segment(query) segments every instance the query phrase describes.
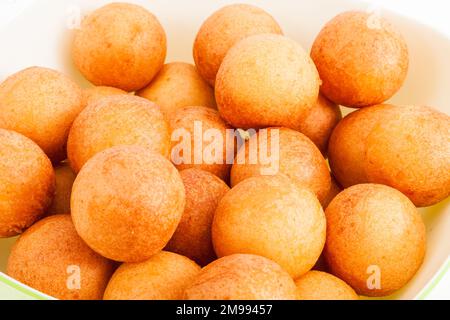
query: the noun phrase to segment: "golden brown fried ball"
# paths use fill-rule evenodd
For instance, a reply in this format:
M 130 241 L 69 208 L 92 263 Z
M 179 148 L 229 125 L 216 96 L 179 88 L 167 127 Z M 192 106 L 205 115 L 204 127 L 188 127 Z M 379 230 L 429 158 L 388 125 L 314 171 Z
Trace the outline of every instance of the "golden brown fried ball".
M 97 86 L 86 89 L 84 89 L 83 92 L 84 106 L 89 106 L 87 105 L 93 104 L 105 97 L 116 95 L 120 95 L 127 94 L 127 92 L 116 88 L 104 86 Z
M 73 171 L 68 163 L 65 162 L 54 168 L 56 181 L 56 191 L 51 205 L 45 214 L 49 215 L 66 214 L 70 213 L 70 201 L 73 183 L 76 177 L 75 173 Z
M 395 188 L 405 194 L 416 206 L 424 207 L 433 205 L 447 198 L 450 194 L 450 116 L 425 107 L 405 107 L 397 110 L 397 115 L 380 124 L 372 130 L 366 141 L 366 155 L 365 164 L 366 174 L 369 182 L 388 185 Z
M 327 226 L 327 240 L 325 248 L 325 256 L 332 273 L 350 285 L 360 294 L 370 296 L 385 296 L 401 288 L 413 277 L 423 261 L 426 248 L 426 235 L 425 226 L 417 210 L 411 201 L 400 192 L 387 186 L 374 184 L 362 184 L 348 188 L 338 195 L 330 204 L 326 210 Z
M 179 173 L 167 159 L 143 147 L 137 146 L 119 146 L 104 151 L 91 158 L 78 175 L 73 186 L 71 201 L 72 217 L 77 231 L 86 243 L 94 250 L 104 256 L 113 260 L 125 262 L 141 262 L 146 260 L 163 249 L 171 238 L 182 216 L 185 204 L 185 189 Z
M 309 138 L 317 146 L 325 157 L 327 153 L 329 139 L 334 129 L 342 118 L 342 114 L 340 108 L 322 95 L 319 95 L 317 103 L 301 122 L 298 127 L 298 130 Z
M 141 145 L 165 156 L 168 157 L 170 149 L 170 133 L 169 126 L 158 106 L 142 98 L 128 95 L 117 95 L 103 98 L 84 109 L 71 128 L 67 147 L 70 164 L 74 171 L 78 172 L 87 161 L 99 152 L 114 146 L 123 145 Z
M 343 281 L 332 275 L 324 272 L 316 271 L 310 271 L 295 281 L 298 292 L 299 300 L 358 300 L 359 297 L 352 288 Z
M 212 235 L 215 251 L 219 257 L 240 253 L 257 254 L 273 260 L 281 266 L 294 278 L 298 277 L 310 270 L 315 264 L 321 254 L 325 241 L 326 223 L 324 214 L 320 203 L 310 190 L 300 187 L 285 176 L 264 176 L 249 178 L 236 186 L 222 198 L 217 208 L 212 227 Z
M 16 131 L 26 136 L 39 145 L 54 163 L 58 163 L 66 158 L 66 143 L 71 125 L 84 106 L 81 89 L 71 80 L 59 72 L 49 69 L 38 67 L 32 67 L 15 74 L 5 80 L 0 86 L 0 128 Z
M 94 300 L 101 299 L 107 284 L 115 268 L 115 264 L 97 254 L 88 247 L 77 234 L 69 215 L 56 215 L 45 219 L 35 224 L 20 237 L 12 248 L 7 267 L 7 274 L 19 281 L 33 288 L 56 298 L 66 300 Z
M 104 296 L 104 300 L 182 300 L 185 288 L 193 282 L 201 269 L 195 262 L 183 256 L 173 253 L 162 251 L 144 262 L 138 263 L 124 263 L 118 268 L 112 277 L 106 289 Z
M 227 256 L 215 261 L 203 269 L 194 281 L 185 291 L 185 298 L 188 300 L 295 300 L 297 297 L 296 287 L 294 282 L 287 272 L 274 262 L 261 256 L 245 254 L 236 254 Z
M 235 152 L 235 145 L 234 132 L 231 132 L 231 127 L 222 120 L 218 112 L 210 108 L 195 106 L 193 107 L 184 107 L 179 109 L 170 120 L 170 126 L 172 133 L 172 145 L 171 158 L 173 162 L 179 170 L 183 170 L 191 168 L 197 168 L 211 173 L 217 176 L 223 180 L 228 181 L 231 168 Z
M 269 33 L 282 34 L 281 28 L 271 15 L 259 8 L 251 5 L 243 4 L 233 4 L 222 8 L 209 17 L 203 24 L 197 35 L 194 45 L 194 59 L 201 75 L 210 85 L 215 86 L 216 75 L 228 51 L 237 43 L 241 40 L 252 35 Z
M 261 128 L 273 126 L 281 126 L 295 129 L 313 108 L 318 100 L 320 81 L 316 67 L 310 57 L 298 43 L 284 36 L 271 34 L 263 34 L 249 37 L 241 41 L 230 50 L 224 60 L 217 75 L 216 88 L 216 98 L 221 117 L 236 128 Z
M 367 138 L 372 130 L 380 123 L 385 121 L 391 116 L 391 112 L 397 108 L 391 105 L 378 105 L 359 110 L 348 115 L 337 125 L 330 138 L 328 152 L 329 163 L 333 174 L 338 182 L 345 188 L 349 187 L 353 185 L 368 182 L 365 172 L 364 164 L 365 162 L 366 142 Z
M 50 205 L 54 195 L 55 185 L 55 175 L 50 161 L 43 151 L 32 141 L 24 136 L 12 131 L 0 129 L 0 238 L 5 237 L 11 237 L 21 233 L 30 226 L 37 220 L 42 217 L 47 209 Z
M 407 75 L 409 61 L 407 44 L 401 34 L 385 19 L 379 16 L 364 12 L 350 11 L 338 15 L 325 25 L 317 37 L 313 45 L 311 55 L 316 65 L 323 83 L 320 91 L 332 101 L 338 104 L 350 107 L 364 107 L 382 103 L 390 98 L 400 89 Z
M 166 250 L 178 253 L 192 259 L 203 266 L 208 264 L 216 259 L 211 238 L 211 229 L 212 223 L 217 206 L 222 197 L 229 191 L 229 187 L 220 179 L 211 173 L 194 168 L 181 171 L 180 174 L 185 186 L 186 194 L 186 206 L 181 220 L 175 233 L 166 248 Z
M 138 90 L 148 85 L 164 64 L 167 48 L 165 31 L 155 16 L 144 8 L 133 4 L 123 3 L 112 3 L 96 10 L 83 20 L 80 29 L 75 32 L 72 50 L 72 55 L 75 65 L 86 78 L 97 86 L 110 86 L 130 92 Z
M 287 128 L 270 128 L 266 130 L 260 130 L 255 136 L 254 134 L 238 152 L 235 163 L 232 168 L 231 173 L 231 185 L 233 186 L 250 177 L 262 175 L 273 175 L 279 173 L 285 174 L 298 184 L 310 188 L 323 203 L 329 192 L 331 183 L 330 173 L 326 162 L 321 153 L 311 140 L 301 133 Z M 268 145 L 267 151 L 261 148 L 261 143 Z M 253 161 L 255 153 L 257 156 L 257 162 Z M 272 143 L 277 140 L 279 141 L 278 146 Z M 275 169 L 279 169 L 272 172 L 267 169 L 271 168 Z M 238 159 L 244 159 L 245 154 L 245 163 Z M 266 161 L 271 158 L 274 161 Z M 271 151 L 273 147 L 275 152 Z
M 168 119 L 181 107 L 192 106 L 202 106 L 216 109 L 216 103 L 213 89 L 199 74 L 195 66 L 187 63 L 175 62 L 166 64 L 156 77 L 148 86 L 137 93 L 140 96 L 154 102 L 161 107 L 162 111 Z

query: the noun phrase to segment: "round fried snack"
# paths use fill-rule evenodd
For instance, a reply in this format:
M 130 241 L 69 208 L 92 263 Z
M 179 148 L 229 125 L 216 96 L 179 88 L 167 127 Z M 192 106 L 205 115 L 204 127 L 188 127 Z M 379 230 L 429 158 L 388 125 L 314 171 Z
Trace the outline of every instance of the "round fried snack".
M 44 215 L 45 212 L 50 205 L 55 192 L 55 175 L 50 161 L 43 151 L 32 141 L 24 136 L 12 131 L 0 129 L 0 238 L 5 237 L 11 237 L 21 233 L 27 228 Z
M 158 106 L 147 100 L 139 97 L 124 95 L 117 95 L 103 98 L 85 108 L 73 125 L 70 132 L 67 148 L 70 165 L 75 172 L 79 172 L 83 165 L 97 153 L 114 146 L 125 145 L 140 145 L 150 149 L 155 152 L 168 157 L 170 149 L 170 133 L 169 126 Z
M 304 119 L 302 119 L 298 127 L 298 130 L 309 138 L 317 146 L 325 157 L 327 153 L 329 139 L 334 129 L 342 118 L 342 114 L 340 108 L 322 95 L 319 96 L 317 103 Z
M 349 188 L 340 193 L 330 204 L 326 209 L 327 227 L 327 240 L 325 248 L 325 257 L 332 273 L 353 287 L 358 294 L 369 296 L 386 296 L 403 287 L 415 274 L 423 262 L 426 248 L 426 235 L 425 226 L 417 210 L 411 201 L 400 192 L 387 186 L 374 184 L 361 184 Z
M 194 168 L 181 171 L 180 174 L 185 186 L 186 194 L 186 206 L 181 220 L 175 233 L 166 248 L 166 250 L 178 253 L 194 260 L 202 266 L 206 265 L 216 259 L 211 238 L 211 226 L 218 203 L 222 198 L 230 189 L 223 181 L 211 173 Z
M 143 147 L 137 146 L 119 146 L 104 151 L 91 158 L 78 175 L 73 186 L 71 201 L 72 217 L 77 231 L 83 239 L 93 250 L 110 259 L 125 262 L 141 262 L 146 260 L 163 249 L 173 235 L 182 216 L 185 205 L 185 191 L 183 182 L 176 168 L 165 158 Z
M 287 128 L 270 128 L 261 130 L 255 135 L 252 136 L 238 152 L 236 159 L 231 171 L 231 185 L 233 186 L 250 177 L 264 175 L 273 175 L 281 173 L 286 175 L 301 186 L 309 187 L 316 195 L 322 203 L 328 195 L 331 185 L 330 173 L 326 162 L 321 153 L 311 140 L 301 133 Z M 261 147 L 267 145 L 267 147 Z
M 76 177 L 75 173 L 73 171 L 68 163 L 65 162 L 54 168 L 56 180 L 56 191 L 51 205 L 45 214 L 49 215 L 66 214 L 70 213 L 70 201 L 73 183 Z
M 213 88 L 200 76 L 195 66 L 187 63 L 175 62 L 166 64 L 152 82 L 148 86 L 137 93 L 140 96 L 154 102 L 161 107 L 162 111 L 168 119 L 181 107 L 192 106 L 200 106 L 209 107 L 215 109 L 216 105 Z
M 385 19 L 375 14 L 354 11 L 350 11 L 338 15 L 325 25 L 317 37 L 312 47 L 311 56 L 316 65 L 323 83 L 320 91 L 329 99 L 337 104 L 352 107 L 364 107 L 382 103 L 390 98 L 400 89 L 407 75 L 409 61 L 407 44 L 401 34 Z
M 260 256 L 245 254 L 235 254 L 217 260 L 205 267 L 194 281 L 185 291 L 185 298 L 188 300 L 295 300 L 297 297 L 296 287 L 294 282 L 287 272 L 282 269 L 279 265 L 270 260 Z
M 366 141 L 366 150 L 365 171 L 369 182 L 388 185 L 395 188 L 405 194 L 417 207 L 424 207 L 433 205 L 447 198 L 450 194 L 450 116 L 426 107 L 403 107 L 402 111 L 398 110 L 397 115 L 380 124 L 372 130 Z
M 120 95 L 127 94 L 127 92 L 117 88 L 102 86 L 97 86 L 86 89 L 83 90 L 83 96 L 84 106 L 89 106 L 87 105 L 93 104 L 105 97 L 116 95 Z
M 148 85 L 164 64 L 167 48 L 165 31 L 155 16 L 144 8 L 133 4 L 121 3 L 112 3 L 96 10 L 83 20 L 80 29 L 75 31 L 72 49 L 72 55 L 75 65 L 88 80 L 98 86 L 110 86 L 130 92 L 138 90 Z
M 250 36 L 236 44 L 227 54 L 219 70 L 216 82 L 216 100 L 221 116 L 229 123 L 237 128 L 261 128 L 273 126 L 281 126 L 295 129 L 313 108 L 318 100 L 320 81 L 316 67 L 310 57 L 298 43 L 284 36 L 271 34 Z
M 343 281 L 332 275 L 324 272 L 316 271 L 310 271 L 295 281 L 298 292 L 299 300 L 358 300 L 359 297 L 352 288 Z
M 29 138 L 39 145 L 54 163 L 58 163 L 66 158 L 66 143 L 71 125 L 83 108 L 82 92 L 78 85 L 64 75 L 54 70 L 38 67 L 32 67 L 19 72 L 6 79 L 0 86 L 0 128 L 12 130 L 22 134 Z
M 102 298 L 103 293 L 115 267 L 115 263 L 100 256 L 90 249 L 77 234 L 69 215 L 57 215 L 46 218 L 32 226 L 19 238 L 13 247 L 7 264 L 7 274 L 19 281 L 33 288 L 56 298 L 66 300 L 97 300 Z
M 162 251 L 144 262 L 138 263 L 124 263 L 118 268 L 112 277 L 106 289 L 104 296 L 104 300 L 182 300 L 185 288 L 193 282 L 201 269 L 196 263 L 183 256 L 173 253 Z
M 228 51 L 239 41 L 252 35 L 269 33 L 282 34 L 282 30 L 274 18 L 263 10 L 254 6 L 245 4 L 233 4 L 222 8 L 209 17 L 203 24 L 200 29 L 195 40 L 193 52 L 195 61 L 199 71 L 202 76 L 210 85 L 214 86 L 217 73 Z
M 238 253 L 245 253 L 261 255 L 276 262 L 281 266 L 294 278 L 298 277 L 310 270 L 315 264 L 321 254 L 325 241 L 326 223 L 324 214 L 320 203 L 310 190 L 300 187 L 285 176 L 280 175 L 276 176 L 263 176 L 250 178 L 240 183 L 223 197 L 217 208 L 212 227 L 212 234 L 213 242 L 216 253 L 220 257 Z
M 211 173 L 226 181 L 229 179 L 229 175 L 235 152 L 235 138 L 230 126 L 223 121 L 217 111 L 206 107 L 184 107 L 178 110 L 170 120 L 170 126 L 172 133 L 172 145 L 171 158 L 173 162 L 179 170 L 183 170 L 191 168 L 197 168 Z
M 366 143 L 367 138 L 372 130 L 380 123 L 386 121 L 397 107 L 390 105 L 376 105 L 378 106 L 367 107 L 352 113 L 347 116 L 337 125 L 330 138 L 328 152 L 328 156 L 331 170 L 337 181 L 345 188 L 349 187 L 353 185 L 368 182 L 364 166 L 365 161 Z

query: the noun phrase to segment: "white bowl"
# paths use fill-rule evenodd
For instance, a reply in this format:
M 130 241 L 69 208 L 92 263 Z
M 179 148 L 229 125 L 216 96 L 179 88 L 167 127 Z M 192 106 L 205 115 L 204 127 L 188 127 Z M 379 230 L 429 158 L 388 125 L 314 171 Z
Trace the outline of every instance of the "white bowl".
M 54 68 L 71 75 L 82 84 L 88 85 L 73 67 L 69 52 L 72 27 L 76 24 L 79 13 L 85 14 L 94 9 L 112 1 L 104 0 L 75 0 L 65 1 L 43 0 L 0 1 L 0 41 L 2 45 L 0 52 L 0 81 L 13 73 L 30 66 L 36 65 Z M 383 11 L 380 13 L 389 19 L 402 31 L 408 42 L 410 51 L 410 69 L 406 83 L 399 93 L 392 99 L 392 103 L 420 105 L 429 105 L 449 114 L 450 110 L 448 87 L 450 81 L 450 40 L 432 29 L 394 13 Z M 167 33 L 169 48 L 167 61 L 181 61 L 192 62 L 192 43 L 201 24 L 212 12 L 227 4 L 237 2 L 228 0 L 200 1 L 166 0 L 138 1 L 124 0 L 145 6 L 159 18 Z M 367 10 L 370 6 L 360 1 L 348 0 L 288 1 L 290 0 L 252 1 L 239 0 L 239 2 L 252 3 L 270 12 L 280 23 L 286 35 L 296 40 L 309 50 L 315 37 L 323 25 L 338 13 L 348 10 Z M 450 239 L 450 208 L 448 200 L 433 207 L 420 210 L 427 225 L 428 237 L 428 250 L 424 264 L 411 282 L 403 289 L 390 297 L 401 299 L 424 298 L 449 267 Z M 40 298 L 45 299 L 49 297 L 25 286 L 3 274 L 7 258 L 14 239 L 0 240 L 0 298 Z

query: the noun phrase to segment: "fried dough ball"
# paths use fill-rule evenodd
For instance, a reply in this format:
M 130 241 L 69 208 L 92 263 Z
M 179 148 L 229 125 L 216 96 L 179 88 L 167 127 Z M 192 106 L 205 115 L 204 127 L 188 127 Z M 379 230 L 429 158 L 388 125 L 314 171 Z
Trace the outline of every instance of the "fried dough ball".
M 252 35 L 269 33 L 282 34 L 281 28 L 271 15 L 259 8 L 251 5 L 243 4 L 233 4 L 222 8 L 209 17 L 203 24 L 197 35 L 194 45 L 193 53 L 196 64 L 200 73 L 207 82 L 213 86 L 215 85 L 216 75 L 228 51 L 237 43 L 241 40 Z
M 411 199 L 415 205 L 420 207 L 433 205 L 447 198 L 450 193 L 450 133 L 450 117 L 431 108 L 408 106 L 397 107 L 385 105 L 380 105 L 366 108 L 349 115 L 340 122 L 331 136 L 329 147 L 329 158 L 332 171 L 340 183 L 345 187 L 360 183 L 378 183 L 388 185 L 401 191 Z
M 137 146 L 119 146 L 104 151 L 91 158 L 78 175 L 73 186 L 71 201 L 72 217 L 77 231 L 83 239 L 93 250 L 110 259 L 125 262 L 141 262 L 146 260 L 163 249 L 171 238 L 182 216 L 185 204 L 185 189 L 179 173 L 167 159 L 143 147 Z
M 54 168 L 56 181 L 56 191 L 51 205 L 45 214 L 49 215 L 66 214 L 70 213 L 70 201 L 73 183 L 76 177 L 75 173 L 74 173 L 69 164 L 65 162 Z
M 164 64 L 167 48 L 165 31 L 155 16 L 144 8 L 133 4 L 121 3 L 112 3 L 98 9 L 93 12 L 83 20 L 80 29 L 75 32 L 72 49 L 72 55 L 75 65 L 88 80 L 98 86 L 110 86 L 130 92 L 138 90 L 148 85 Z
M 317 37 L 312 47 L 311 56 L 316 65 L 323 83 L 320 91 L 329 99 L 337 104 L 355 108 L 380 104 L 392 97 L 401 87 L 407 75 L 409 61 L 407 44 L 401 34 L 385 19 L 375 14 L 355 11 L 350 11 L 338 15 L 325 25 Z
M 203 266 L 213 261 L 216 257 L 213 247 L 211 237 L 211 226 L 218 203 L 222 198 L 230 189 L 223 181 L 211 173 L 194 168 L 181 171 L 180 174 L 185 186 L 186 194 L 186 206 L 181 220 L 175 233 L 166 248 L 166 250 L 178 253 L 192 259 Z
M 238 152 L 235 163 L 232 168 L 231 173 L 231 185 L 233 186 L 250 177 L 262 175 L 272 175 L 280 173 L 284 174 L 300 185 L 308 187 L 314 192 L 322 203 L 329 193 L 331 182 L 330 173 L 326 162 L 321 153 L 311 140 L 301 133 L 287 128 L 270 128 L 266 130 L 260 130 L 257 134 L 252 136 Z M 262 145 L 268 146 L 266 151 Z M 244 159 L 245 154 L 245 162 L 239 159 Z
M 309 138 L 317 146 L 325 157 L 327 153 L 329 139 L 334 129 L 342 118 L 342 114 L 340 108 L 322 95 L 319 96 L 317 103 L 307 115 L 304 119 L 301 120 L 298 130 Z
M 19 238 L 13 247 L 7 264 L 7 274 L 19 281 L 33 288 L 56 298 L 66 300 L 96 300 L 101 299 L 107 284 L 115 268 L 115 264 L 97 254 L 88 247 L 77 234 L 69 215 L 56 215 L 42 220 L 31 227 Z
M 364 166 L 365 161 L 366 141 L 371 131 L 380 123 L 387 120 L 391 114 L 397 107 L 390 105 L 378 105 L 359 110 L 348 115 L 337 125 L 330 138 L 328 152 L 329 163 L 333 174 L 338 182 L 345 188 L 349 187 L 353 185 L 368 182 Z
M 32 141 L 18 133 L 8 130 L 0 129 L 0 238 L 5 237 L 11 237 L 21 233 L 27 228 L 44 215 L 50 205 L 54 195 L 55 185 L 55 175 L 50 161 L 43 151 Z
M 67 147 L 70 164 L 75 172 L 79 172 L 83 165 L 97 153 L 114 146 L 123 145 L 140 145 L 148 148 L 167 157 L 170 150 L 170 132 L 168 124 L 160 110 L 159 107 L 143 98 L 125 95 L 117 95 L 103 98 L 84 109 L 71 128 Z
M 343 281 L 332 275 L 324 272 L 316 271 L 310 271 L 295 281 L 298 292 L 299 300 L 358 300 L 359 297 L 352 288 Z
M 273 126 L 281 126 L 295 129 L 313 108 L 318 100 L 320 81 L 316 67 L 310 57 L 298 43 L 284 36 L 271 34 L 263 34 L 249 37 L 241 41 L 228 52 L 218 72 L 216 83 L 216 99 L 219 111 L 224 120 L 237 128 L 261 128 Z
M 327 240 L 325 248 L 325 256 L 332 273 L 353 287 L 358 294 L 369 296 L 386 296 L 403 287 L 415 274 L 423 262 L 426 248 L 426 235 L 425 226 L 417 210 L 411 201 L 400 192 L 387 186 L 374 184 L 361 184 L 349 188 L 340 193 L 330 204 L 326 210 L 327 226 Z
M 196 263 L 183 256 L 173 253 L 162 251 L 144 262 L 138 263 L 124 263 L 118 268 L 112 277 L 106 289 L 104 296 L 104 300 L 182 300 L 184 291 L 187 286 L 191 284 L 201 269 Z
M 185 291 L 185 298 L 188 300 L 295 300 L 297 297 L 296 287 L 294 282 L 287 272 L 274 262 L 261 256 L 245 254 L 236 254 L 227 256 L 215 261 L 203 269 L 194 281 Z
M 64 75 L 56 71 L 40 67 L 32 67 L 19 72 L 6 79 L 0 86 L 0 128 L 16 131 L 26 136 L 39 145 L 54 163 L 58 163 L 66 158 L 66 143 L 71 125 L 83 108 L 82 92 L 78 85 Z
M 300 187 L 285 176 L 280 175 L 276 176 L 264 176 L 249 178 L 236 186 L 222 198 L 217 208 L 212 227 L 212 235 L 215 251 L 219 257 L 240 253 L 257 254 L 273 260 L 285 269 L 293 278 L 297 278 L 311 269 L 315 264 L 321 254 L 325 241 L 326 223 L 324 214 L 320 203 L 310 190 Z
M 84 90 L 83 92 L 84 106 L 89 106 L 87 105 L 93 104 L 105 97 L 116 95 L 120 95 L 127 94 L 127 92 L 117 88 L 102 86 L 95 86 Z
M 234 133 L 226 130 L 232 129 L 229 125 L 224 122 L 217 111 L 206 107 L 195 106 L 193 107 L 184 107 L 179 109 L 170 120 L 170 126 L 172 133 L 172 148 L 171 155 L 172 161 L 180 171 L 191 168 L 197 168 L 211 173 L 226 181 L 229 179 L 229 175 L 235 152 Z
M 160 106 L 162 111 L 168 119 L 181 107 L 194 106 L 202 106 L 216 109 L 215 97 L 213 88 L 200 76 L 195 66 L 187 63 L 175 62 L 166 64 L 152 82 L 147 86 L 136 94 L 153 102 Z
M 369 182 L 389 185 L 404 193 L 416 206 L 424 207 L 433 205 L 447 198 L 450 194 L 450 116 L 425 107 L 404 107 L 403 110 L 398 110 L 397 116 L 389 119 L 372 130 L 366 141 L 366 159 L 365 163 L 366 173 Z

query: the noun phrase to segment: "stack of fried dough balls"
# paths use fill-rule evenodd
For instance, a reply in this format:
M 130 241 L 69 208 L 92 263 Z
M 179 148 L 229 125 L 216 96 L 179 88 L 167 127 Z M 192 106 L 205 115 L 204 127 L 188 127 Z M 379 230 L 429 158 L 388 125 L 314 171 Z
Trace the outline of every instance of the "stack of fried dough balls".
M 330 20 L 318 34 L 309 53 L 288 35 L 284 35 L 279 23 L 268 12 L 247 4 L 229 5 L 213 13 L 199 28 L 193 46 L 194 63 L 166 61 L 166 34 L 158 19 L 144 7 L 125 3 L 111 3 L 86 16 L 72 38 L 72 57 L 75 66 L 92 85 L 83 89 L 60 72 L 41 67 L 28 68 L 9 77 L 0 84 L 0 238 L 19 236 L 10 254 L 6 272 L 19 281 L 58 299 L 153 300 L 252 300 L 256 299 L 355 300 L 360 296 L 385 297 L 404 287 L 418 271 L 426 254 L 426 227 L 417 208 L 434 205 L 448 198 L 450 191 L 450 117 L 427 106 L 397 106 L 386 102 L 403 86 L 409 65 L 408 48 L 402 35 L 385 18 L 356 11 L 346 12 Z M 359 109 L 343 117 L 341 106 Z
M 220 67 L 229 50 L 241 40 L 253 35 L 270 33 L 277 34 L 282 34 L 281 28 L 272 16 L 260 8 L 251 5 L 243 4 L 236 4 L 223 7 L 212 15 L 204 22 L 199 31 L 195 40 L 193 52 L 195 62 L 201 75 L 210 85 L 214 86 L 216 81 L 216 77 Z
M 231 172 L 231 185 L 235 186 L 245 179 L 255 176 L 264 175 L 270 175 L 277 171 L 286 175 L 301 186 L 305 186 L 312 190 L 321 202 L 325 200 L 331 188 L 331 182 L 330 173 L 326 162 L 321 153 L 311 140 L 301 133 L 287 128 L 269 128 L 266 130 L 261 130 L 255 135 L 251 137 L 239 151 Z M 251 159 L 253 155 L 266 154 L 262 149 L 264 145 L 268 145 L 267 156 L 276 160 L 275 163 L 265 164 L 265 161 L 259 157 L 257 163 L 252 163 Z
M 84 300 L 101 299 L 107 284 L 115 268 L 115 264 L 111 261 L 94 252 L 79 236 L 76 231 L 69 215 L 57 215 L 41 220 L 26 231 L 13 246 L 8 262 L 7 269 L 8 274 L 18 280 L 36 289 L 60 299 L 79 299 Z
M 32 67 L 19 72 L 6 79 L 0 86 L 0 128 L 16 131 L 26 136 L 38 144 L 41 148 L 54 163 L 58 163 L 66 158 L 65 146 L 71 125 L 83 108 L 83 94 L 77 84 L 61 73 L 50 69 L 39 67 Z

